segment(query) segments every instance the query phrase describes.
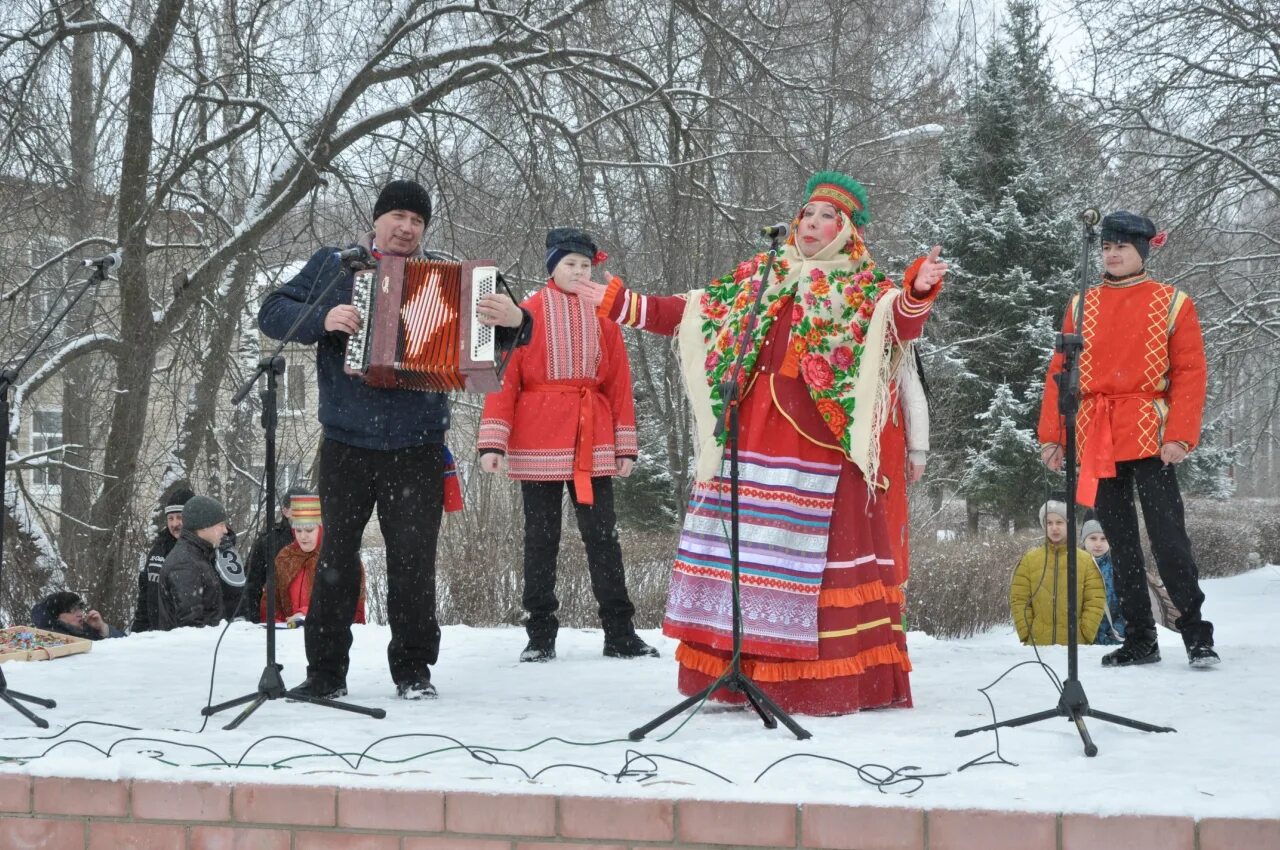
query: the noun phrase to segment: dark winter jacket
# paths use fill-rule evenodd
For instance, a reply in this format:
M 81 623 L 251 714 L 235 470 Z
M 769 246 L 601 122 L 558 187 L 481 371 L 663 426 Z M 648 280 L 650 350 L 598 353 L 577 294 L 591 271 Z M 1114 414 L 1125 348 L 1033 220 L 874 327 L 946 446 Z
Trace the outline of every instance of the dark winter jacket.
M 338 282 L 293 333 L 291 341 L 317 345 L 316 359 L 319 391 L 319 417 L 325 438 L 360 448 L 388 451 L 442 442 L 451 422 L 447 396 L 441 393 L 376 388 L 357 376 L 347 375 L 343 369 L 348 334 L 324 331 L 325 317 L 334 306 L 351 303 L 354 275 L 335 257 L 336 248 L 323 248 L 314 254 L 301 272 L 265 299 L 258 316 L 260 330 L 273 339 L 284 339 L 290 328 L 336 277 Z M 496 328 L 497 345 L 506 349 L 528 341 L 533 324 L 528 312 L 520 329 Z
M 219 624 L 223 614 L 222 585 L 214 565 L 215 547 L 197 536 L 193 531 L 185 530 L 165 562 L 161 573 L 159 593 L 159 617 L 157 628 L 165 631 L 182 626 L 210 626 Z
M 1099 626 L 1095 644 L 1119 644 L 1125 635 L 1125 621 L 1115 586 L 1113 567 L 1110 551 L 1094 559 L 1105 583 L 1107 604 L 1106 615 Z
M 136 633 L 157 629 L 159 619 L 159 588 L 160 572 L 167 557 L 177 543 L 177 539 L 165 528 L 158 533 L 140 571 L 138 578 L 138 590 L 133 622 L 130 631 Z
M 251 550 L 246 570 L 247 578 L 240 615 L 258 623 L 261 619 L 259 610 L 266 581 L 268 565 L 274 565 L 276 557 L 281 550 L 293 542 L 293 538 L 289 521 L 282 518 L 272 527 L 257 537 Z
M 96 630 L 89 628 L 79 629 L 69 626 L 50 614 L 47 608 L 47 598 L 36 603 L 31 610 L 32 626 L 54 632 L 95 641 L 103 639 L 102 635 Z M 118 638 L 126 636 L 124 632 L 108 624 L 109 632 L 106 638 Z

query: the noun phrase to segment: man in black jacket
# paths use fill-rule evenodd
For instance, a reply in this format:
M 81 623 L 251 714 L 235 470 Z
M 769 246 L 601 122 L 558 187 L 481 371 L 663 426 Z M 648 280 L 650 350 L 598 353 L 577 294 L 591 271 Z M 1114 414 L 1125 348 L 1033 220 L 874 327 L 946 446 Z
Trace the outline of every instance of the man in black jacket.
M 141 568 L 138 579 L 138 591 L 131 633 L 138 633 L 159 628 L 159 585 L 160 573 L 166 559 L 176 544 L 182 530 L 182 508 L 193 495 L 190 489 L 180 488 L 161 496 L 160 509 L 165 515 L 166 527 L 159 530 Z
M 317 345 L 319 416 L 323 429 L 318 481 L 325 534 L 305 628 L 308 678 L 294 690 L 308 695 L 331 698 L 345 695 L 352 622 L 360 588 L 359 542 L 376 504 L 386 544 L 389 620 L 392 636 L 388 651 L 390 671 L 399 696 L 410 700 L 435 697 L 429 668 L 438 658 L 440 632 L 436 616 L 435 556 L 444 497 L 445 435 L 450 423 L 447 397 L 442 393 L 377 388 L 343 371 L 347 337 L 360 327 L 360 313 L 351 305 L 353 274 L 343 270 L 333 248 L 321 248 L 299 274 L 263 301 L 258 324 L 267 337 L 283 339 L 336 275 L 340 281 L 292 334 L 290 341 Z M 414 181 L 396 180 L 383 187 L 373 209 L 373 232 L 360 241 L 376 256 L 422 257 L 421 241 L 432 210 L 427 190 Z M 481 298 L 477 311 L 482 323 L 497 327 L 496 343 L 505 349 L 528 342 L 533 319 L 504 294 Z
M 280 500 L 280 519 L 276 524 L 259 534 L 251 549 L 246 569 L 247 579 L 239 614 L 252 622 L 260 622 L 262 597 L 267 577 L 267 568 L 273 568 L 277 554 L 292 542 L 290 502 L 294 496 L 315 495 L 308 487 L 294 484 L 288 488 Z
M 220 622 L 223 614 L 222 587 L 214 562 L 218 545 L 228 532 L 226 510 L 218 501 L 206 496 L 193 496 L 183 508 L 183 530 L 177 543 L 166 559 L 160 576 L 158 629 L 165 631 L 184 626 L 214 626 Z

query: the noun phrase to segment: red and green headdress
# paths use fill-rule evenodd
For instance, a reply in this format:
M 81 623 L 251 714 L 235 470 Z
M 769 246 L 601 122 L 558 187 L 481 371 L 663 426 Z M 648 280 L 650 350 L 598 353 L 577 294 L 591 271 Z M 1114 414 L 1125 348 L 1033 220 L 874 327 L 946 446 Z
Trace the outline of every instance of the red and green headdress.
M 855 227 L 865 227 L 871 219 L 868 207 L 866 190 L 858 181 L 843 173 L 832 171 L 815 173 L 806 186 L 807 203 L 819 201 L 830 203 L 851 219 Z

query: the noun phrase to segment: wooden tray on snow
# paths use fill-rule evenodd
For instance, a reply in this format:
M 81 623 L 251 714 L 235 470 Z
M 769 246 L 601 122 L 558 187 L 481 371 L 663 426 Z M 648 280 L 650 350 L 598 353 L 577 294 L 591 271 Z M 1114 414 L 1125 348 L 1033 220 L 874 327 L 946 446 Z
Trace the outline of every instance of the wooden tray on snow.
M 0 630 L 0 663 L 10 661 L 41 661 L 90 651 L 94 643 L 90 640 L 28 626 L 12 626 Z

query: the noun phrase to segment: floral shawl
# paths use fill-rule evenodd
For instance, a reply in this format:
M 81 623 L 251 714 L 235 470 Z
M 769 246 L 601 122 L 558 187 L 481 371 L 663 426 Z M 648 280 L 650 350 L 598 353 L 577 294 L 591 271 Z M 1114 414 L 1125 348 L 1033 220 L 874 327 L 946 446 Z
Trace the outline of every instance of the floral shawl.
M 875 312 L 884 295 L 897 290 L 872 261 L 860 237 L 846 219 L 837 237 L 813 258 L 805 258 L 791 238 L 776 260 L 744 361 L 745 374 L 750 374 L 765 338 L 784 303 L 793 305 L 791 342 L 799 359 L 801 374 L 812 398 L 847 458 L 860 460 L 854 439 L 855 419 L 875 418 L 875 411 L 854 411 L 861 398 L 875 404 L 878 396 L 856 391 Z M 710 391 L 710 411 L 717 419 L 724 409 L 719 386 L 736 359 L 755 296 L 759 291 L 767 255 L 761 254 L 713 282 L 690 303 L 696 306 L 705 357 L 701 367 Z M 892 347 L 892 330 L 876 334 L 875 347 Z M 883 371 L 888 360 L 882 348 L 874 359 L 877 372 Z

